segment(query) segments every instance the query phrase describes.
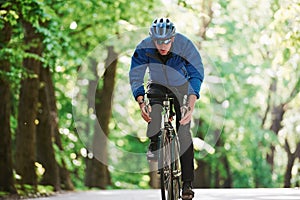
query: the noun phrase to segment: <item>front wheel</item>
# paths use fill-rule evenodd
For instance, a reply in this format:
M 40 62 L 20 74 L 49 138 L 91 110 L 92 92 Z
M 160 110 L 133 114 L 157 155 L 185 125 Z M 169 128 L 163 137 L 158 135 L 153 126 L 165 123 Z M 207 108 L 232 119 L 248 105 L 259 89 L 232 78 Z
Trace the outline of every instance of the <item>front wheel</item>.
M 179 152 L 179 147 L 177 137 L 172 140 L 164 133 L 165 134 L 162 134 L 160 147 L 159 168 L 160 176 L 161 190 L 162 200 L 178 200 L 180 197 L 180 179 L 181 171 L 180 173 Z

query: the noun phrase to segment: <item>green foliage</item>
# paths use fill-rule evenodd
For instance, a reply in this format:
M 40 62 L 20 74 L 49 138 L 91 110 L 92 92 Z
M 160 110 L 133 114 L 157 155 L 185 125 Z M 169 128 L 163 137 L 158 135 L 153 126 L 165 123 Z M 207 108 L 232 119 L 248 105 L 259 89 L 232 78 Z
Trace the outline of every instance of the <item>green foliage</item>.
M 114 45 L 119 54 L 116 85 L 115 89 L 109 139 L 110 144 L 109 167 L 113 183 L 111 188 L 148 188 L 149 178 L 148 171 L 149 166 L 145 158 L 148 141 L 145 134 L 146 124 L 141 120 L 138 106 L 132 97 L 128 81 L 128 72 L 132 50 L 142 36 L 147 35 L 147 30 L 144 35 L 131 33 L 140 28 L 148 27 L 151 20 L 159 15 L 168 15 L 173 19 L 181 32 L 186 33 L 197 42 L 201 41 L 201 53 L 207 74 L 195 112 L 193 131 L 195 137 L 199 132 L 208 144 L 215 145 L 216 138 L 215 131 L 222 131 L 221 142 L 210 155 L 206 150 L 196 150 L 195 158 L 206 162 L 211 166 L 212 177 L 218 174 L 224 179 L 232 175 L 233 187 L 281 187 L 286 163 L 283 145 L 286 137 L 293 146 L 299 139 L 299 129 L 296 118 L 299 114 L 299 84 L 300 42 L 299 18 L 296 17 L 300 10 L 298 1 L 249 1 L 245 2 L 221 0 L 212 3 L 213 14 L 210 25 L 206 30 L 205 41 L 198 37 L 203 19 L 209 18 L 201 6 L 202 1 L 196 2 L 180 0 L 177 4 L 173 2 L 166 5 L 163 1 L 95 0 L 72 1 L 30 0 L 1 1 L 0 16 L 0 34 L 4 34 L 3 29 L 6 22 L 12 27 L 12 37 L 8 45 L 1 44 L 0 57 L 11 64 L 10 71 L 3 71 L 0 66 L 0 77 L 10 80 L 12 95 L 12 106 L 11 127 L 13 136 L 17 127 L 17 108 L 20 83 L 23 78 L 34 78 L 38 77 L 22 67 L 24 58 L 33 58 L 42 62 L 44 67 L 50 66 L 54 83 L 59 119 L 59 131 L 64 149 L 63 153 L 55 144 L 56 159 L 61 166 L 63 158 L 77 188 L 84 188 L 84 174 L 87 149 L 86 141 L 76 132 L 72 107 L 76 105 L 72 98 L 77 88 L 76 79 L 94 80 L 89 71 L 83 74 L 87 77 L 78 77 L 80 67 L 93 51 L 98 48 L 94 56 L 98 65 L 104 66 L 106 55 L 106 45 Z M 278 136 L 268 130 L 271 123 L 271 114 L 267 113 L 266 124 L 261 124 L 268 105 L 269 87 L 273 79 L 277 80 L 277 93 L 270 104 L 288 103 L 288 112 L 284 117 L 283 128 Z M 26 51 L 35 44 L 25 44 L 22 23 L 29 22 L 43 39 L 43 53 L 40 57 Z M 270 145 L 275 145 L 277 157 L 273 172 L 265 159 L 270 151 Z M 25 186 L 19 194 L 26 196 L 33 193 L 33 188 Z M 37 188 L 43 195 L 51 192 L 52 188 Z M 228 158 L 230 172 L 228 173 L 223 161 Z M 124 36 L 129 38 L 125 42 L 113 39 Z M 140 155 L 140 157 L 128 157 L 127 152 Z M 300 175 L 293 174 L 294 186 Z M 99 88 L 103 86 L 100 72 Z M 218 183 L 211 181 L 211 188 Z M 84 109 L 86 105 L 77 105 Z
M 205 49 L 214 61 L 219 73 L 215 75 L 222 77 L 223 85 L 225 89 L 227 98 L 222 101 L 228 100 L 229 105 L 226 111 L 225 127 L 223 132 L 225 143 L 224 147 L 227 147 L 226 156 L 229 158 L 234 180 L 233 187 L 280 187 L 280 181 L 283 175 L 281 171 L 279 177 L 277 172 L 272 172 L 270 167 L 266 160 L 266 156 L 270 151 L 270 146 L 274 145 L 280 148 L 279 140 L 274 133 L 265 129 L 262 125 L 262 119 L 266 108 L 269 85 L 275 74 L 269 73 L 278 70 L 277 64 L 284 65 L 285 70 L 299 70 L 292 66 L 299 64 L 299 58 L 291 62 L 291 51 L 296 52 L 297 45 L 293 39 L 282 40 L 278 39 L 287 35 L 294 35 L 294 30 L 290 27 L 292 23 L 295 28 L 295 20 L 290 16 L 295 16 L 294 10 L 298 10 L 299 5 L 294 7 L 289 3 L 282 1 L 280 5 L 276 5 L 277 9 L 266 11 L 266 8 L 275 8 L 273 2 L 265 2 L 265 7 L 248 3 L 244 4 L 241 12 L 240 5 L 235 1 L 219 1 L 220 7 L 215 6 L 217 12 L 222 14 L 213 21 L 208 31 L 208 40 L 202 43 Z M 295 80 L 299 80 L 299 74 L 292 78 L 283 72 L 276 77 L 280 80 L 286 80 L 289 84 L 294 86 Z M 283 84 L 278 84 L 281 93 L 276 100 L 289 95 Z M 282 20 L 289 23 L 277 23 Z M 283 10 L 290 10 L 289 14 Z M 290 46 L 284 46 L 287 42 Z M 259 11 L 264 9 L 264 13 Z M 282 35 L 277 38 L 277 34 Z
M 19 195 L 26 198 L 34 198 L 46 196 L 53 195 L 54 193 L 54 189 L 53 187 L 48 185 L 49 186 L 38 185 L 37 188 L 34 188 L 34 187 L 30 185 L 25 184 L 23 185 L 16 185 L 16 187 L 18 191 L 18 195 Z

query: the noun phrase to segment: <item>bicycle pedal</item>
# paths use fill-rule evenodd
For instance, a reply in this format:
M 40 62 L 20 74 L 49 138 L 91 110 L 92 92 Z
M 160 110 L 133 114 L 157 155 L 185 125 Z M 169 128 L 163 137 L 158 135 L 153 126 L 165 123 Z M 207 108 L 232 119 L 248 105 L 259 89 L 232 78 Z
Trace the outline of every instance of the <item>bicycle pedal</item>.
M 174 174 L 174 176 L 173 174 L 174 178 L 178 178 L 182 175 L 180 174 Z
M 173 176 L 176 177 L 180 177 L 181 175 L 181 171 L 180 170 L 177 170 L 173 171 Z

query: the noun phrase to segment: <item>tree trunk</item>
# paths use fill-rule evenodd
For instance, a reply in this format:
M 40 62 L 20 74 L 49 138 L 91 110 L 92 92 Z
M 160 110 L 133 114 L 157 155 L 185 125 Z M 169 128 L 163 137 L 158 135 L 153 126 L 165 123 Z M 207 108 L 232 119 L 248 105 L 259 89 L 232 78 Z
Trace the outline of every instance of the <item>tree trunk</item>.
M 290 94 L 291 95 L 287 95 L 286 101 L 276 106 L 273 106 L 271 115 L 272 117 L 272 123 L 269 129 L 273 131 L 277 137 L 279 132 L 282 127 L 282 123 L 284 115 L 286 111 L 287 104 L 295 98 L 298 94 L 300 90 L 300 80 L 298 80 Z M 287 140 L 285 142 L 285 149 L 288 155 L 288 160 L 284 183 L 284 187 L 288 187 L 290 186 L 291 172 L 294 162 L 294 160 L 298 157 L 300 157 L 300 145 L 298 142 L 296 150 L 294 154 L 291 153 Z M 268 104 L 267 109 L 264 116 L 262 126 L 264 126 L 266 119 L 266 117 L 270 107 L 271 97 L 272 93 L 276 94 L 277 90 L 277 79 L 273 79 L 271 84 L 270 86 L 268 98 Z M 274 165 L 274 159 L 275 149 L 274 145 L 271 145 L 270 150 L 271 148 L 271 152 L 267 155 L 267 161 L 270 165 L 271 166 L 271 170 L 273 171 Z
M 55 154 L 53 146 L 55 126 L 56 124 L 55 119 L 53 116 L 52 111 L 50 105 L 50 93 L 48 85 L 51 84 L 51 76 L 49 68 L 43 68 L 43 66 L 40 70 L 40 81 L 41 87 L 39 93 L 39 102 L 38 117 L 39 123 L 37 127 L 36 140 L 37 138 L 37 161 L 45 168 L 45 172 L 42 178 L 41 183 L 43 185 L 52 185 L 56 191 L 60 191 L 60 185 L 59 176 L 58 165 L 55 159 Z
M 219 158 L 218 156 L 219 163 L 216 167 L 216 171 L 214 175 L 215 177 L 215 185 L 212 187 L 217 188 L 230 188 L 232 185 L 232 179 L 231 175 L 230 166 L 226 155 L 223 151 Z M 221 136 L 220 138 L 221 131 L 220 130 L 216 130 L 215 133 L 215 140 L 219 139 L 218 140 L 216 144 L 216 149 L 223 149 L 224 145 L 224 140 Z M 223 169 L 224 167 L 226 174 L 224 175 L 222 175 L 221 171 L 223 171 L 222 167 Z
M 198 160 L 196 160 L 198 168 L 195 171 L 194 177 L 195 177 L 193 184 L 194 187 L 197 188 L 210 188 L 211 186 L 211 178 L 212 176 L 210 164 L 205 161 L 200 159 Z M 199 119 L 195 119 L 195 123 L 198 123 L 198 127 L 202 127 L 201 126 L 203 122 Z M 198 131 L 197 133 L 197 137 L 202 138 L 204 138 L 204 134 L 202 132 Z
M 202 160 L 196 160 L 198 167 L 195 171 L 195 179 L 193 183 L 194 187 L 201 188 L 210 188 L 211 186 L 212 172 L 211 166 L 206 161 Z M 210 0 L 208 1 L 203 1 L 201 4 L 201 8 L 200 12 L 205 14 L 201 16 L 200 23 L 200 27 L 201 27 L 198 33 L 198 36 L 204 40 L 206 40 L 206 32 L 210 24 L 213 17 L 212 1 Z M 204 138 L 204 134 L 200 132 L 198 132 L 196 137 L 203 138 Z M 201 127 L 202 122 L 201 119 L 196 119 L 200 125 L 197 126 Z M 198 48 L 201 49 L 202 43 L 201 45 L 201 41 L 197 43 Z M 200 11 L 196 11 L 194 12 L 198 12 Z
M 47 82 L 46 86 L 48 93 L 49 113 L 49 118 L 51 125 L 52 131 L 52 142 L 54 142 L 62 153 L 64 150 L 61 140 L 59 131 L 58 120 L 58 113 L 56 104 L 55 91 L 52 78 L 50 72 L 48 72 L 46 77 L 45 75 L 45 81 Z M 60 183 L 60 185 L 61 189 L 68 190 L 74 190 L 74 186 L 71 179 L 70 173 L 67 168 L 66 163 L 63 157 L 62 156 L 60 162 L 56 160 L 57 164 Z
M 0 75 L 0 130 L 1 134 L 0 145 L 1 146 L 0 151 L 0 191 L 4 191 L 13 194 L 17 194 L 16 189 L 14 185 L 13 170 L 12 162 L 11 137 L 10 125 L 11 105 L 11 101 L 10 97 L 11 97 L 9 80 L 4 75 Z M 0 32 L 0 44 L 6 46 L 9 42 L 11 38 L 12 33 L 12 29 L 9 23 L 5 23 L 4 28 Z M 4 58 L 0 58 L 1 67 L 1 71 L 6 72 L 10 72 L 10 62 Z
M 18 125 L 16 135 L 16 171 L 21 177 L 21 183 L 30 185 L 37 186 L 37 176 L 35 170 L 36 152 L 35 154 L 36 134 L 36 122 L 38 98 L 39 86 L 39 78 L 38 78 L 41 65 L 41 62 L 33 58 L 25 58 L 23 62 L 24 68 L 32 74 L 28 77 L 25 77 L 21 82 L 21 86 L 20 93 L 18 111 Z M 25 31 L 24 40 L 25 40 L 25 44 L 30 46 L 27 52 L 34 54 L 41 57 L 42 51 L 42 44 L 41 40 L 40 35 L 36 34 L 34 29 L 31 24 L 27 22 L 23 22 L 23 26 Z
M 198 167 L 195 171 L 195 178 L 193 184 L 194 187 L 197 188 L 210 188 L 211 186 L 211 169 L 210 164 L 202 160 L 197 160 L 197 163 Z
M 209 0 L 210 1 L 202 1 L 202 6 L 201 4 L 202 9 L 206 15 L 203 15 L 201 19 L 201 22 L 199 34 L 202 39 L 203 37 L 203 40 L 206 40 L 206 34 L 209 24 L 210 24 L 213 17 L 213 11 L 212 7 L 213 1 Z
M 230 164 L 226 155 L 225 153 L 224 160 L 224 166 L 227 173 L 227 177 L 225 179 L 224 183 L 223 188 L 232 188 L 233 181 L 232 180 L 232 174 L 230 168 Z
M 112 97 L 114 89 L 115 83 L 115 78 L 117 63 L 117 55 L 111 45 L 108 49 L 108 56 L 106 62 L 106 70 L 104 74 L 103 81 L 103 87 L 100 89 L 96 89 L 95 102 L 95 109 L 97 118 L 99 122 L 100 126 L 96 123 L 95 128 L 92 150 L 94 157 L 91 159 L 87 160 L 86 177 L 85 182 L 86 186 L 91 187 L 95 187 L 104 188 L 111 183 L 110 175 L 107 167 L 108 161 L 107 139 L 109 132 L 108 124 L 111 116 L 112 108 Z
M 292 153 L 289 145 L 287 139 L 285 141 L 285 150 L 287 153 L 288 157 L 288 161 L 286 170 L 284 178 L 284 187 L 286 188 L 290 188 L 291 186 L 292 170 L 294 163 L 295 159 L 300 157 L 300 142 L 297 143 L 295 152 L 293 153 Z
M 277 135 L 282 127 L 281 123 L 283 119 L 283 116 L 285 112 L 285 108 L 284 110 L 285 105 L 283 104 L 279 104 L 281 105 L 275 106 L 273 107 L 272 114 L 272 123 L 270 129 L 271 130 Z M 270 147 L 271 151 L 268 155 L 267 153 L 267 161 L 270 165 L 271 169 L 271 171 L 273 171 L 274 165 L 274 160 L 275 146 L 273 145 Z

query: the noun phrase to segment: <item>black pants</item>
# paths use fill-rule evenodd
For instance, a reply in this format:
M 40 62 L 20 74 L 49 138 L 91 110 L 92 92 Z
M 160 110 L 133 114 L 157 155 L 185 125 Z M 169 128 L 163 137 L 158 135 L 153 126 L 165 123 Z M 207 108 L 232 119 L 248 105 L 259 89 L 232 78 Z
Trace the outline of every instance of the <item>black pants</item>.
M 166 87 L 161 85 L 155 84 L 150 84 L 148 87 L 148 92 L 154 94 L 164 94 L 166 93 L 171 94 L 171 93 L 175 94 L 177 98 L 174 99 L 174 106 L 176 117 L 176 128 L 178 135 L 180 146 L 180 158 L 182 173 L 182 181 L 194 181 L 194 151 L 191 133 L 190 130 L 190 122 L 186 125 L 180 125 L 181 113 L 180 108 L 182 104 L 184 94 L 187 94 L 187 84 L 177 87 Z M 161 122 L 162 118 L 161 114 L 162 110 L 162 99 L 153 98 L 149 100 L 153 111 L 149 114 L 152 120 L 148 125 L 147 132 L 147 136 L 153 141 L 157 141 L 160 130 Z

